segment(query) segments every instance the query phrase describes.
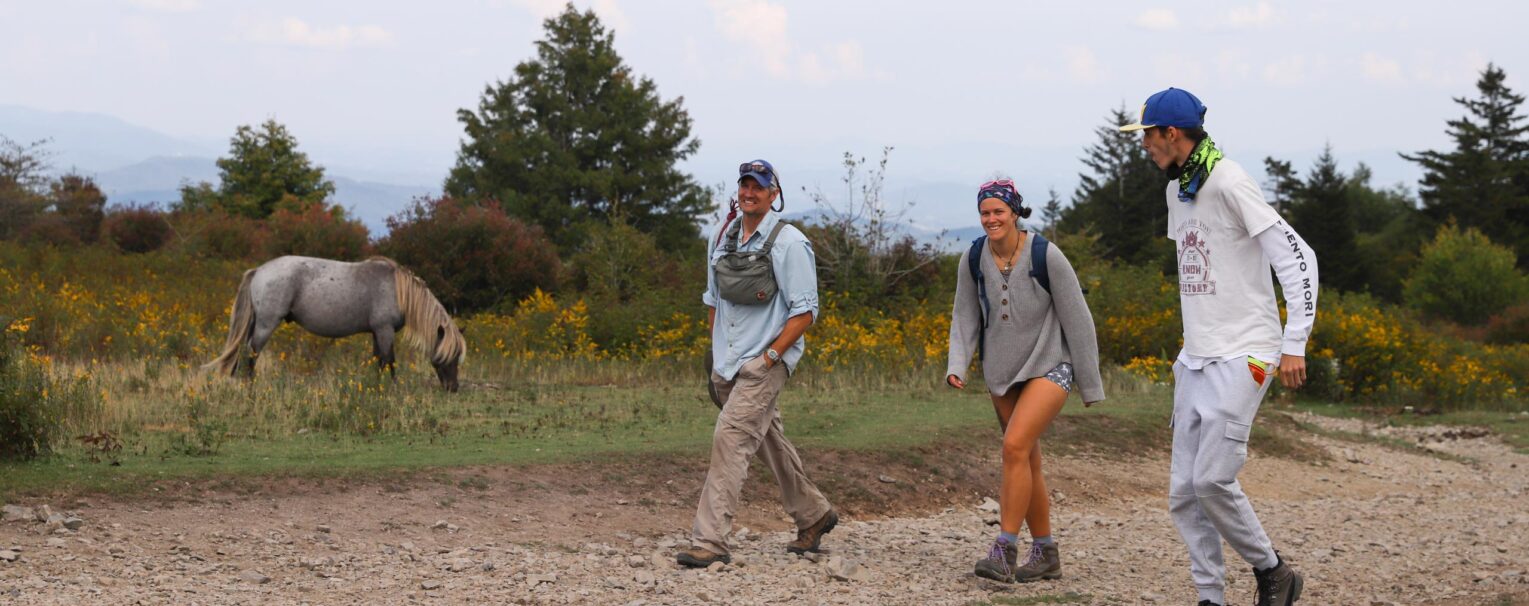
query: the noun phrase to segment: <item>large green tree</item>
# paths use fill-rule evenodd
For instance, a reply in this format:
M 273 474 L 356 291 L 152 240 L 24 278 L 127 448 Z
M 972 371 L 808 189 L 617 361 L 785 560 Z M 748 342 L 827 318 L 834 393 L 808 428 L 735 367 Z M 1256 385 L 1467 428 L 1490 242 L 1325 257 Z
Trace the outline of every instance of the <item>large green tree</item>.
M 1456 145 L 1449 151 L 1424 151 L 1402 157 L 1419 164 L 1424 171 L 1420 191 L 1425 214 L 1437 226 L 1452 217 L 1463 227 L 1475 227 L 1493 240 L 1513 248 L 1521 265 L 1529 261 L 1529 127 L 1519 109 L 1526 98 L 1508 89 L 1503 69 L 1489 64 L 1477 82 L 1478 98 L 1459 97 L 1454 100 L 1466 109 L 1467 115 L 1447 122 L 1449 135 Z
M 698 218 L 710 207 L 709 192 L 676 166 L 699 149 L 699 141 L 691 137 L 691 119 L 682 105 L 683 98 L 663 101 L 651 79 L 635 75 L 613 48 L 613 36 L 591 11 L 581 12 L 569 5 L 562 13 L 544 22 L 545 38 L 536 43 L 537 57 L 517 64 L 511 77 L 486 88 L 476 112 L 464 109 L 457 113 L 466 135 L 443 189 L 461 201 L 496 200 L 506 212 L 542 227 L 565 255 L 576 251 L 585 238 L 587 222 L 621 220 L 654 237 L 660 246 L 669 249 L 699 246 Z
M 1125 108 L 1111 110 L 1107 123 L 1095 129 L 1098 140 L 1086 149 L 1083 161 L 1090 171 L 1080 175 L 1080 183 L 1073 197 L 1073 205 L 1062 213 L 1061 230 L 1070 232 L 1090 227 L 1098 236 L 1102 254 L 1107 258 L 1134 264 L 1165 262 L 1172 254 L 1171 246 L 1165 238 L 1167 211 L 1164 194 L 1168 179 L 1144 151 L 1138 134 L 1119 132 L 1119 126 L 1135 122 Z
M 256 127 L 240 125 L 231 139 L 229 154 L 216 162 L 220 172 L 220 184 L 216 187 L 206 182 L 183 186 L 180 207 L 184 209 L 216 209 L 238 215 L 259 219 L 267 218 L 280 207 L 300 213 L 308 206 L 325 202 L 335 191 L 333 183 L 325 178 L 323 168 L 313 164 L 305 153 L 298 150 L 298 142 L 285 126 L 271 119 Z
M 1365 289 L 1365 275 L 1355 240 L 1358 231 L 1348 179 L 1339 169 L 1330 145 L 1324 149 L 1303 181 L 1288 187 L 1288 215 L 1290 223 L 1316 253 L 1320 261 L 1322 286 L 1348 291 L 1356 291 Z

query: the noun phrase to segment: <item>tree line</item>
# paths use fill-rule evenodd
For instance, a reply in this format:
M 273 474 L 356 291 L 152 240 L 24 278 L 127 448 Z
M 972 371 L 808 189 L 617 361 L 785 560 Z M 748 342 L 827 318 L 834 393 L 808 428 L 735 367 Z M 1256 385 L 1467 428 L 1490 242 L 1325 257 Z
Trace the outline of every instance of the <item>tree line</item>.
M 508 78 L 486 86 L 476 107 L 457 111 L 465 135 L 439 197 L 417 200 L 387 221 L 388 233 L 377 238 L 333 201 L 334 185 L 299 148 L 296 138 L 278 121 L 238 127 L 218 164 L 219 182 L 183 185 L 180 199 L 163 208 L 107 208 L 106 198 L 89 177 L 71 173 L 49 178 L 45 142 L 23 144 L 0 138 L 0 238 L 60 245 L 105 243 L 131 253 L 170 247 L 198 254 L 247 259 L 290 253 L 349 258 L 385 253 L 416 269 L 458 312 L 501 307 L 536 289 L 573 289 L 619 305 L 649 300 L 655 310 L 689 300 L 701 250 L 700 221 L 725 194 L 702 186 L 677 166 L 700 149 L 683 98 L 664 99 L 651 79 L 634 73 L 613 48 L 613 35 L 592 12 L 569 7 L 544 22 L 544 36 Z M 1365 164 L 1344 172 L 1331 145 L 1307 168 L 1273 157 L 1263 159 L 1268 199 L 1320 254 L 1324 288 L 1363 293 L 1470 326 L 1507 313 L 1528 318 L 1529 288 L 1520 269 L 1529 258 L 1529 127 L 1502 68 L 1491 64 L 1481 73 L 1474 96 L 1456 98 L 1464 115 L 1445 124 L 1452 148 L 1402 153 L 1424 171 L 1415 194 L 1405 186 L 1377 186 Z M 1041 210 L 1041 226 L 1056 239 L 1077 236 L 1099 263 L 1133 266 L 1172 275 L 1174 250 L 1165 233 L 1164 177 L 1134 137 L 1117 129 L 1132 120 L 1124 107 L 1110 111 L 1081 157 L 1085 169 L 1068 205 L 1053 190 Z M 896 221 L 880 198 L 887 151 L 877 165 L 845 156 L 848 208 L 826 213 L 808 231 L 822 247 L 824 288 L 876 306 L 928 299 L 945 291 L 955 260 L 885 228 Z

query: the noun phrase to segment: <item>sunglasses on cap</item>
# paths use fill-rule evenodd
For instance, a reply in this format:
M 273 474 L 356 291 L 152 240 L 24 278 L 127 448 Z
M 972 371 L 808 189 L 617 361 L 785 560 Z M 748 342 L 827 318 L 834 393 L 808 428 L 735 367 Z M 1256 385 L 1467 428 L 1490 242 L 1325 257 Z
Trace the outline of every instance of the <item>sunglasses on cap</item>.
M 780 209 L 771 208 L 777 212 L 783 211 L 785 207 L 785 189 L 780 187 L 780 178 L 771 167 L 762 162 L 756 161 L 741 163 L 739 169 L 740 178 L 744 175 L 751 173 L 760 173 L 769 175 L 771 180 L 779 190 L 780 194 Z

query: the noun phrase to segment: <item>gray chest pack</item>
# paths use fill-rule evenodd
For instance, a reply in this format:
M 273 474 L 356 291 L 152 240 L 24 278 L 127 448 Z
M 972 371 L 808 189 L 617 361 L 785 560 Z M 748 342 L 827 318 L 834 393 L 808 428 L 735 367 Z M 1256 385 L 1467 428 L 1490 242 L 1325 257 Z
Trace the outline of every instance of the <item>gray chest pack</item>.
M 734 304 L 743 305 L 761 305 L 770 301 L 778 291 L 770 253 L 779 233 L 787 225 L 783 220 L 777 222 L 759 250 L 742 252 L 738 250 L 742 221 L 737 221 L 730 226 L 724 237 L 724 253 L 714 264 L 715 279 L 718 290 L 722 298 Z

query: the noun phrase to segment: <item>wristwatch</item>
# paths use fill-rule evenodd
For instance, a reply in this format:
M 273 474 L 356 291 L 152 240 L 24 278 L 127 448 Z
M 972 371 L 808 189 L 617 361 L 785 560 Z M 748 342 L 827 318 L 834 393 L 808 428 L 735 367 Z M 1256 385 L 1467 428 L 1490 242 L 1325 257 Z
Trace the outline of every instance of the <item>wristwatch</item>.
M 771 349 L 767 349 L 765 353 L 766 356 L 772 363 L 779 362 L 781 356 L 775 350 Z

